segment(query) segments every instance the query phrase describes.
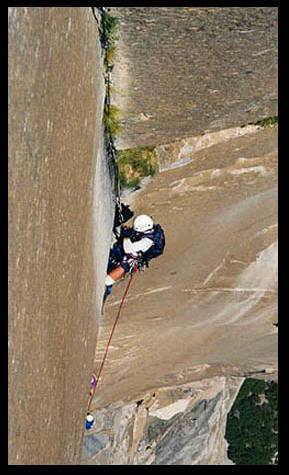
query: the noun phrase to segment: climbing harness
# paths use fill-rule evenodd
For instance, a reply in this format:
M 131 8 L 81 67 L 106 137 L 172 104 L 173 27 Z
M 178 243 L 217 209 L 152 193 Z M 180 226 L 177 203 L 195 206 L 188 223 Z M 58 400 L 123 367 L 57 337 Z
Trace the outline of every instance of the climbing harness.
M 121 313 L 121 310 L 128 292 L 129 288 L 131 284 L 134 273 L 138 270 L 136 266 L 132 270 L 129 275 L 129 280 L 121 301 L 114 323 L 106 347 L 105 351 L 97 376 L 93 375 L 91 382 L 91 386 L 90 395 L 87 408 L 87 418 L 90 414 L 90 409 L 91 403 L 95 395 L 96 391 L 104 365 L 108 352 L 109 348 L 115 329 Z M 86 426 L 87 428 L 91 428 L 91 422 L 89 416 L 89 421 L 87 421 Z

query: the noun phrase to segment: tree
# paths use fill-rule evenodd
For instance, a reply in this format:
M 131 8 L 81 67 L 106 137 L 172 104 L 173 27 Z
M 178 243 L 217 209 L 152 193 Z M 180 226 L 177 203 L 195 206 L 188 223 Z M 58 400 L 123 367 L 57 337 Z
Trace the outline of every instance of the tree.
M 262 380 L 247 378 L 241 387 L 238 395 L 228 415 L 225 436 L 228 442 L 228 455 L 230 459 L 238 465 L 265 465 L 274 463 L 278 463 L 278 442 L 277 438 L 278 426 L 278 398 L 277 394 L 278 386 L 274 381 L 266 382 Z

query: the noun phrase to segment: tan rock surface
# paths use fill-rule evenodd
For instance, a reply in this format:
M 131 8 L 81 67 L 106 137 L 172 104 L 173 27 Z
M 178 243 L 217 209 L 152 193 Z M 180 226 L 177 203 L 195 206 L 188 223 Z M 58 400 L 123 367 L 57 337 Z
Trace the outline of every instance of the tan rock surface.
M 135 276 L 114 336 L 96 399 L 96 405 L 101 407 L 113 401 L 130 399 L 141 391 L 222 374 L 231 375 L 268 368 L 277 369 L 277 329 L 273 324 L 277 318 L 277 165 L 276 130 L 266 129 L 216 145 L 195 154 L 193 162 L 183 167 L 165 171 L 152 180 L 143 191 L 135 194 L 134 202 L 135 212 L 151 214 L 165 228 L 167 243 L 164 255 L 152 261 L 149 269 Z M 96 367 L 101 357 L 126 284 L 126 280 L 114 288 L 113 294 L 107 302 L 105 316 L 100 327 L 100 337 L 96 357 Z
M 93 405 L 96 421 L 92 433 L 85 434 L 82 464 L 185 465 L 229 465 L 225 435 L 226 418 L 245 375 L 265 371 L 261 377 L 277 377 L 277 329 L 273 324 L 277 319 L 277 139 L 276 130 L 256 130 L 249 134 L 233 138 L 193 153 L 189 164 L 164 171 L 148 183 L 142 191 L 129 195 L 137 213 L 149 213 L 165 228 L 167 244 L 164 255 L 151 263 L 150 269 L 135 276 L 111 345 Z M 114 287 L 113 294 L 107 302 L 105 315 L 100 327 L 95 369 L 98 368 L 127 280 Z M 184 388 L 191 388 L 191 397 Z
M 273 376 L 277 367 L 276 299 L 277 216 L 276 130 L 261 130 L 202 149 L 198 135 L 238 126 L 276 112 L 276 53 L 277 47 L 276 8 L 121 8 L 121 35 L 113 85 L 125 128 L 118 146 L 160 144 L 164 168 L 188 159 L 186 166 L 165 171 L 152 180 L 144 190 L 133 195 L 135 211 L 149 213 L 165 227 L 167 242 L 165 254 L 151 263 L 150 269 L 135 278 L 116 332 L 93 406 L 97 413 L 97 427 L 105 432 L 91 444 L 105 451 L 91 463 L 214 464 L 227 463 L 223 436 L 225 417 L 244 372 L 265 369 Z M 104 87 L 96 24 L 89 7 L 9 7 L 9 406 L 9 464 L 70 464 L 79 463 L 87 398 L 87 384 L 90 378 L 113 216 L 109 170 L 102 154 L 101 127 Z M 126 283 L 122 282 L 114 290 L 101 321 L 94 370 L 98 367 Z M 186 382 L 205 399 L 194 405 L 182 392 Z M 185 427 L 183 439 L 174 438 L 174 430 Z M 174 459 L 178 442 L 183 448 L 182 458 Z M 192 413 L 200 418 L 197 429 L 191 424 Z M 146 453 L 146 437 L 151 438 L 152 445 Z M 137 405 L 135 398 L 143 396 L 144 402 Z M 198 442 L 191 447 L 192 434 Z
M 118 50 L 113 73 L 113 100 L 120 110 L 124 129 L 118 140 L 118 148 L 126 148 L 170 143 L 179 139 L 247 124 L 263 117 L 277 115 L 277 81 L 278 67 L 277 62 L 278 34 L 277 23 L 278 9 L 273 7 L 219 7 L 112 7 L 111 12 L 120 19 Z
M 97 329 L 97 316 L 100 308 L 113 216 L 110 179 L 102 151 L 102 130 L 101 123 L 104 95 L 104 85 L 97 27 L 90 8 L 40 7 L 10 7 L 8 11 L 9 29 L 9 464 L 71 464 L 79 462 Z

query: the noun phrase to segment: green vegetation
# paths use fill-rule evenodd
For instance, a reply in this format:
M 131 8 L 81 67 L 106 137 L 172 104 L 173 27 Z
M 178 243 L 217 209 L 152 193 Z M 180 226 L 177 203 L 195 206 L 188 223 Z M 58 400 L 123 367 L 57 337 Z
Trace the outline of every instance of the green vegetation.
M 115 42 L 119 39 L 118 38 L 117 34 L 119 21 L 117 17 L 112 16 L 106 12 L 103 12 L 102 17 L 102 43 L 105 49 L 104 65 L 107 73 L 112 65 L 115 56 L 116 50 Z
M 104 11 L 102 15 L 102 30 L 109 45 L 113 44 L 118 38 L 117 35 L 118 25 L 119 21 L 117 17 L 114 17 L 105 11 Z
M 258 125 L 264 128 L 272 128 L 277 126 L 278 124 L 278 116 L 274 116 L 270 117 L 264 118 L 256 122 L 255 121 L 255 125 Z
M 228 451 L 228 456 L 236 465 L 269 465 L 278 463 L 276 455 L 278 448 L 278 400 L 277 396 L 278 386 L 274 381 L 266 382 L 258 379 L 248 378 L 244 382 L 228 416 L 225 436 L 229 444 Z
M 122 128 L 119 118 L 120 112 L 116 106 L 110 104 L 111 88 L 111 84 L 110 73 L 113 67 L 113 62 L 116 51 L 115 43 L 117 39 L 118 23 L 118 18 L 111 16 L 105 10 L 102 14 L 102 29 L 101 42 L 104 49 L 104 62 L 106 77 L 106 101 L 103 116 L 105 143 L 109 150 L 116 137 L 121 132 Z M 136 149 L 130 149 L 117 152 L 117 165 L 119 174 L 120 186 L 123 188 L 136 188 L 139 184 L 142 178 L 148 176 L 152 176 L 158 171 L 158 162 L 155 150 L 152 148 L 140 148 Z
M 119 132 L 121 131 L 122 127 L 120 124 L 119 118 L 119 114 L 120 114 L 119 110 L 116 106 L 110 105 L 111 106 L 105 105 L 103 115 L 103 121 L 105 129 L 105 137 L 106 139 L 110 138 L 114 139 Z
M 110 46 L 106 49 L 105 62 L 106 67 L 107 67 L 113 63 L 115 57 L 116 51 L 116 47 L 114 46 Z
M 111 88 L 110 72 L 112 68 L 113 59 L 114 59 L 116 51 L 115 41 L 119 38 L 117 37 L 118 23 L 118 18 L 112 16 L 104 10 L 101 17 L 101 27 L 102 33 L 101 38 L 101 42 L 104 49 L 104 63 L 106 75 L 106 94 L 107 100 L 104 108 L 103 117 L 105 141 L 107 145 L 116 138 L 117 134 L 121 131 L 122 127 L 119 120 L 120 110 L 115 106 L 110 104 Z
M 158 170 L 158 161 L 156 153 L 154 148 L 148 148 L 140 148 L 123 150 L 118 152 L 118 160 L 117 160 L 119 171 L 120 179 L 120 183 L 122 188 L 134 188 L 138 186 L 141 179 L 147 176 L 154 176 Z

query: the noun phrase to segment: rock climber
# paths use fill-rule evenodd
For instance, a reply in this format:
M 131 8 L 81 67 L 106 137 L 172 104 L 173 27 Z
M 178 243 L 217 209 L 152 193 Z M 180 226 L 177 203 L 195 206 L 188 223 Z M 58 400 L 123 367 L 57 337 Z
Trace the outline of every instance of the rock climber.
M 152 218 L 147 215 L 143 214 L 138 216 L 134 219 L 132 227 L 121 226 L 117 239 L 110 251 L 107 273 L 105 284 L 104 302 L 112 290 L 112 286 L 127 273 L 131 272 L 135 269 L 139 270 L 145 266 L 148 267 L 148 262 L 153 258 L 160 256 L 163 252 L 165 245 L 165 237 L 163 229 L 159 224 L 155 224 Z

